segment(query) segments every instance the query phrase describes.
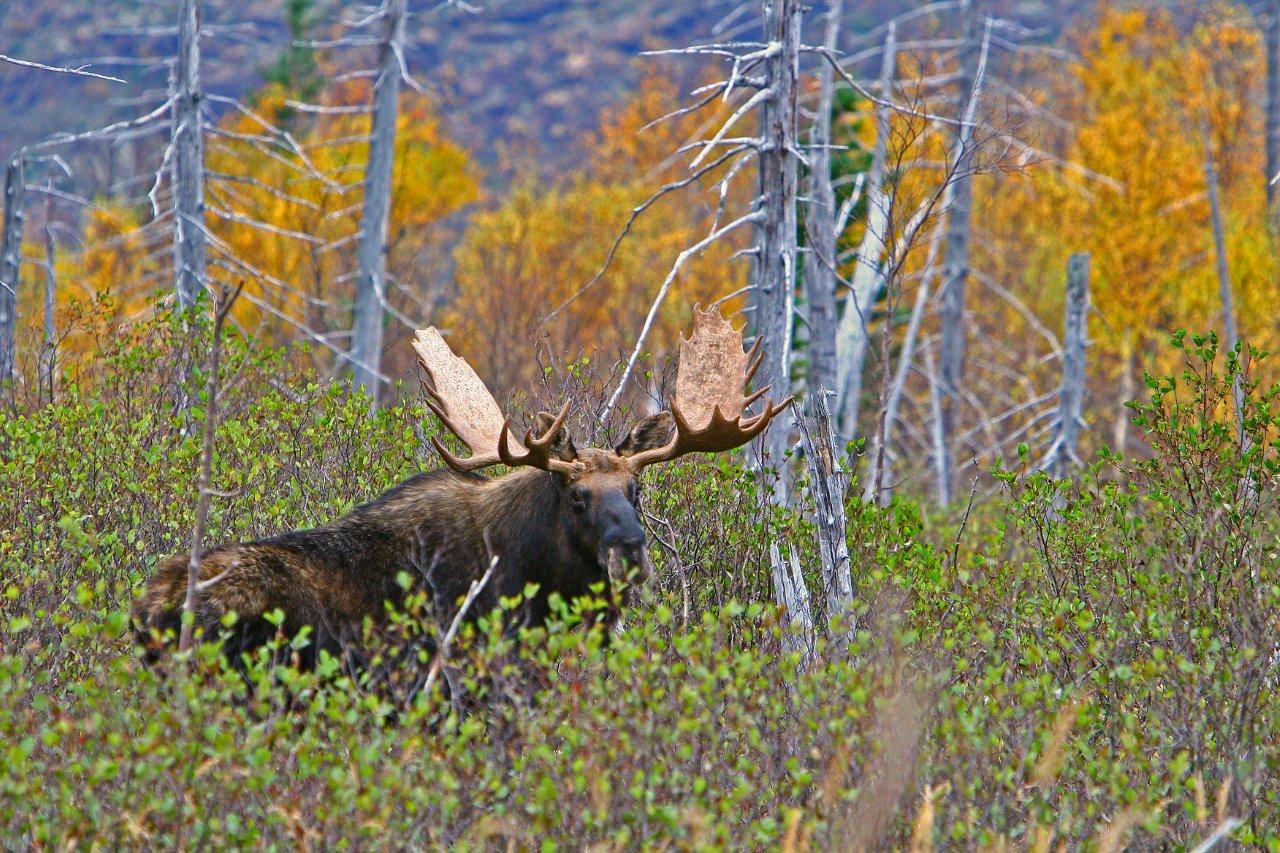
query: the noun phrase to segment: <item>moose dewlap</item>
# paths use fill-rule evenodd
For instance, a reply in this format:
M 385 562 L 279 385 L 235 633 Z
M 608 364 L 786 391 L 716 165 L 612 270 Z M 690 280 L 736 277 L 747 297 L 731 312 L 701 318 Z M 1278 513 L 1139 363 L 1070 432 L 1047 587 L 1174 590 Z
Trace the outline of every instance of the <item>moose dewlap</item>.
M 758 344 L 744 353 L 742 335 L 716 312 L 695 310 L 692 336 L 682 342 L 675 394 L 667 410 L 638 422 L 616 448 L 578 448 L 566 429 L 567 404 L 555 415 L 540 412 L 532 429 L 518 441 L 496 402 L 467 362 L 453 354 L 435 327 L 417 332 L 414 347 L 426 375 L 427 405 L 472 454 L 465 459 L 452 454 L 437 436 L 431 440 L 447 467 L 415 476 L 330 524 L 247 543 L 218 546 L 202 554 L 194 579 L 186 555 L 165 560 L 146 585 L 135 610 L 137 636 L 152 658 L 164 649 L 179 628 L 189 583 L 196 583 L 195 629 L 209 640 L 227 632 L 223 648 L 233 662 L 277 634 L 265 615 L 280 610 L 288 637 L 310 625 L 313 639 L 299 657 L 302 665 L 312 664 L 321 648 L 337 655 L 360 635 L 364 620 L 385 621 L 388 602 L 399 607 L 409 592 L 427 591 L 440 624 L 450 625 L 471 585 L 493 566 L 490 577 L 465 615 L 470 620 L 535 584 L 538 592 L 521 604 L 512 624 L 538 625 L 547 621 L 552 593 L 571 601 L 601 587 L 612 606 L 605 620 L 616 620 L 622 591 L 645 581 L 650 571 L 644 530 L 637 507 L 640 472 L 647 466 L 694 452 L 711 453 L 739 447 L 761 433 L 792 400 L 766 404 L 755 417 L 743 413 L 769 390 L 745 392 L 759 363 Z M 495 478 L 481 475 L 478 469 L 500 464 L 512 470 Z M 237 618 L 231 630 L 222 626 L 223 616 L 234 611 Z M 396 579 L 407 574 L 417 584 L 406 591 Z

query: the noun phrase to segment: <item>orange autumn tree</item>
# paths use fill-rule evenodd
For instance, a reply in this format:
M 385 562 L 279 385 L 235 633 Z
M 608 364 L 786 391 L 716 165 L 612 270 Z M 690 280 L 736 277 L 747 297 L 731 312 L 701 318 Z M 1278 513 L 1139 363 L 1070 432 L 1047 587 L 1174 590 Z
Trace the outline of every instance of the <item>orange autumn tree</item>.
M 141 209 L 103 198 L 85 211 L 78 239 L 69 242 L 61 232 L 54 233 L 54 333 L 58 363 L 73 366 L 95 352 L 104 336 L 117 335 L 132 322 L 143 318 L 157 306 L 156 291 L 170 286 L 168 243 L 164 229 L 144 221 Z M 19 349 L 25 359 L 43 351 L 47 259 L 43 229 L 29 229 L 24 242 L 20 286 L 18 294 Z
M 708 115 L 695 113 L 641 131 L 642 127 L 680 105 L 673 85 L 659 77 L 649 76 L 629 102 L 603 114 L 600 128 L 581 142 L 591 159 L 585 169 L 560 182 L 548 182 L 532 177 L 521 178 L 498 205 L 475 215 L 455 254 L 457 298 L 444 319 L 454 345 L 496 389 L 527 386 L 537 372 L 536 352 L 570 358 L 589 352 L 614 358 L 635 341 L 658 289 L 680 252 L 706 236 L 719 201 L 700 185 L 661 199 L 635 221 L 604 274 L 595 280 L 632 209 L 646 200 L 656 189 L 686 171 L 688 156 L 674 157 L 679 146 L 693 137 Z M 724 244 L 686 263 L 658 314 L 645 348 L 656 353 L 669 347 L 686 324 L 694 302 L 709 302 L 738 290 L 745 284 L 746 264 L 729 262 L 735 248 Z
M 370 118 L 359 109 L 370 103 L 370 83 L 363 79 L 331 84 L 315 98 L 333 113 L 288 115 L 287 90 L 275 84 L 260 92 L 251 109 L 229 111 L 208 134 L 206 195 L 209 232 L 209 276 L 212 286 L 246 284 L 234 316 L 236 327 L 268 344 L 329 341 L 332 346 L 314 345 L 309 350 L 315 366 L 325 372 L 337 368 L 351 322 L 356 248 Z M 410 92 L 403 97 L 399 114 L 388 245 L 388 303 L 402 318 L 393 329 L 425 320 L 439 298 L 441 263 L 451 242 L 442 221 L 480 196 L 479 176 L 467 153 L 443 133 L 428 98 Z M 61 246 L 57 260 L 58 316 L 80 318 L 60 329 L 63 356 L 92 353 L 98 336 L 158 307 L 173 287 L 167 212 L 153 221 L 148 206 L 98 199 L 87 212 L 78 246 Z M 40 339 L 44 282 L 42 245 L 28 233 L 19 313 L 28 340 Z M 295 145 L 264 142 L 261 136 L 287 119 Z M 404 362 L 391 357 L 385 367 L 393 376 Z M 387 337 L 388 352 L 397 352 L 394 333 Z

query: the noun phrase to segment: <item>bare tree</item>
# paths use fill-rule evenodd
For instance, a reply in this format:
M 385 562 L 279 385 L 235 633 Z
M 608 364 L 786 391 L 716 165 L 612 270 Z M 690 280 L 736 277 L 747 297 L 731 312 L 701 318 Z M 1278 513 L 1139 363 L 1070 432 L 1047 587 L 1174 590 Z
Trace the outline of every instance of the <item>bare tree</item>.
M 192 308 L 206 281 L 207 254 L 206 250 L 204 133 L 202 117 L 203 96 L 200 74 L 201 0 L 179 0 L 179 49 L 176 63 L 172 101 L 172 136 L 174 203 L 174 265 L 175 287 L 179 303 L 185 309 Z
M 747 224 L 755 226 L 755 243 L 745 253 L 754 259 L 749 295 L 752 326 L 762 348 L 762 363 L 756 385 L 771 385 L 776 395 L 791 389 L 791 352 L 799 246 L 797 237 L 798 165 L 802 158 L 797 132 L 797 105 L 801 43 L 802 6 L 799 0 L 762 0 L 763 42 L 732 42 L 652 52 L 657 54 L 720 57 L 732 62 L 728 78 L 699 88 L 700 104 L 672 112 L 672 116 L 687 113 L 720 97 L 727 102 L 751 93 L 708 137 L 690 142 L 680 150 L 695 150 L 687 179 L 670 184 L 634 210 L 627 226 L 660 195 L 692 184 L 715 170 L 724 169 L 716 183 L 724 200 L 730 183 L 754 157 L 757 165 L 758 188 L 745 213 L 724 225 L 716 218 L 707 237 L 681 252 L 657 293 L 614 394 L 603 409 L 606 419 L 614 410 L 630 378 L 648 332 L 678 270 L 688 259 Z M 808 644 L 813 628 L 809 593 L 798 565 L 798 556 L 775 541 L 771 546 L 775 600 L 786 609 L 795 641 Z M 765 493 L 767 502 L 779 507 L 787 503 L 789 475 L 785 463 L 794 421 L 788 412 L 777 417 L 753 459 L 758 463 L 768 458 L 773 469 L 761 465 L 761 477 L 776 475 Z M 748 115 L 758 115 L 760 130 L 755 137 L 729 137 L 728 133 Z
M 956 128 L 958 161 L 943 263 L 943 283 L 941 287 L 939 380 L 941 401 L 941 419 L 937 433 L 939 439 L 933 450 L 940 474 L 937 484 L 938 502 L 943 505 L 950 503 L 952 459 L 951 438 L 955 428 L 956 407 L 962 383 L 965 353 L 965 296 L 970 267 L 970 248 L 972 225 L 974 138 L 974 113 L 981 88 L 979 65 L 986 60 L 981 36 L 982 18 L 978 0 L 967 0 L 961 12 L 963 27 L 958 106 L 957 115 L 962 119 Z M 991 37 L 988 24 L 987 41 Z
M 1266 58 L 1266 107 L 1265 122 L 1266 154 L 1266 185 L 1268 205 L 1271 220 L 1274 224 L 1277 213 L 1277 200 L 1280 175 L 1280 0 L 1264 0 L 1264 35 Z
M 904 236 L 894 253 L 898 258 L 887 261 L 887 281 L 896 280 L 906 253 L 913 246 L 916 234 L 928 219 L 935 219 L 934 233 L 929 243 L 920 283 L 892 379 L 888 371 L 888 325 L 884 331 L 882 354 L 886 359 L 879 425 L 872 439 L 871 469 L 864 483 L 864 501 L 887 503 L 891 495 L 889 472 L 899 411 L 926 308 L 931 296 L 932 283 L 939 271 L 938 256 L 962 180 L 972 168 L 973 126 L 976 120 L 977 104 L 981 94 L 991 43 L 992 22 L 988 19 L 980 45 L 974 81 L 957 123 L 959 127 L 940 190 L 926 199 L 926 203 L 919 207 L 903 230 Z M 935 471 L 949 471 L 945 456 L 939 457 L 935 445 Z M 939 492 L 939 503 L 945 503 L 944 494 Z M 941 435 L 942 430 L 936 428 L 935 435 Z
M 1056 477 L 1064 477 L 1072 465 L 1081 465 L 1078 449 L 1079 432 L 1083 425 L 1083 410 L 1086 382 L 1087 325 L 1090 299 L 1090 255 L 1086 253 L 1071 254 L 1068 262 L 1065 309 L 1062 380 L 1053 440 L 1039 467 Z
M 206 378 L 206 402 L 203 423 L 202 449 L 198 482 L 197 509 L 188 564 L 188 576 L 179 641 L 179 651 L 188 651 L 193 643 L 193 630 L 199 594 L 221 580 L 222 574 L 201 582 L 199 577 L 208 518 L 209 502 L 215 492 L 212 487 L 212 464 L 218 416 L 217 404 L 220 362 L 224 324 L 231 309 L 240 292 L 238 287 L 235 291 L 219 293 L 214 309 L 211 355 Z
M 754 321 L 757 334 L 763 338 L 762 384 L 772 386 L 778 394 L 791 388 L 791 352 L 797 256 L 797 200 L 799 143 L 797 137 L 797 97 L 801 25 L 801 0 L 764 0 L 763 17 L 768 56 L 764 60 L 764 97 L 761 110 L 761 142 L 758 154 L 759 204 L 764 216 L 758 224 L 754 276 Z M 766 434 L 764 449 L 779 475 L 775 478 L 774 501 L 781 505 L 786 503 L 787 485 L 784 463 L 793 421 L 789 413 L 784 413 Z
M 381 356 L 386 252 L 400 87 L 402 72 L 406 0 L 385 0 L 381 13 L 384 28 L 373 98 L 371 138 L 364 184 L 364 196 L 357 257 L 358 265 L 351 350 L 354 384 L 369 394 L 376 410 L 380 386 L 378 368 Z
M 46 204 L 44 233 L 45 279 L 43 314 L 43 346 L 39 362 L 39 382 L 50 403 L 54 402 L 57 345 L 55 315 L 57 282 L 56 277 L 56 246 L 53 230 L 53 216 L 52 195 L 48 195 Z
M 818 73 L 818 97 L 812 129 L 809 171 L 809 198 L 805 218 L 808 252 L 804 266 L 804 284 L 809 334 L 808 353 L 810 394 L 836 390 L 837 367 L 836 352 L 837 214 L 831 175 L 831 131 L 835 78 L 832 63 L 822 63 Z M 830 0 L 827 11 L 823 48 L 831 54 L 837 51 L 844 0 Z
M 875 140 L 865 194 L 867 211 L 864 234 L 857 250 L 850 290 L 842 311 L 837 333 L 836 352 L 839 373 L 837 379 L 839 432 L 846 438 L 856 437 L 862 391 L 862 376 L 868 345 L 871 307 L 884 284 L 880 259 L 886 245 L 890 203 L 885 184 L 890 130 L 892 86 L 897 67 L 897 22 L 890 20 L 883 48 L 879 90 L 881 97 L 875 112 Z
M 1220 187 L 1207 118 L 1202 121 L 1202 132 L 1205 154 L 1204 166 L 1215 248 L 1216 268 L 1222 312 L 1224 343 L 1229 352 L 1235 352 L 1240 343 L 1233 304 L 1233 296 L 1230 270 L 1220 198 Z M 1242 374 L 1237 370 L 1233 378 L 1233 400 L 1237 423 L 1238 437 L 1242 451 L 1248 448 L 1244 419 L 1245 393 Z
M 25 161 L 20 150 L 12 159 L 6 168 L 4 187 L 4 212 L 3 229 L 0 233 L 0 386 L 14 379 L 15 359 L 15 337 L 18 287 L 20 278 L 21 248 L 24 226 Z

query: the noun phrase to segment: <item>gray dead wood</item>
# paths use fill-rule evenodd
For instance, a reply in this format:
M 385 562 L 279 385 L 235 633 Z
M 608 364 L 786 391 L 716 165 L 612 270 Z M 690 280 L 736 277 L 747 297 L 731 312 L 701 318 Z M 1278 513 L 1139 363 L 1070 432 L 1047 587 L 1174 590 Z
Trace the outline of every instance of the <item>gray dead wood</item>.
M 205 286 L 207 263 L 204 179 L 204 143 L 202 113 L 203 96 L 200 77 L 200 50 L 201 0 L 179 0 L 179 48 L 174 79 L 175 90 L 172 100 L 172 153 L 174 212 L 174 261 L 175 289 L 179 303 L 185 309 L 190 309 Z
M 4 188 L 4 212 L 3 229 L 0 233 L 0 387 L 14 378 L 15 360 L 15 337 L 17 302 L 16 297 L 19 281 L 24 220 L 25 161 L 20 153 L 11 160 L 6 169 Z
M 1086 384 L 1087 326 L 1090 298 L 1090 255 L 1086 253 L 1071 254 L 1068 262 L 1062 356 L 1063 371 L 1054 436 L 1040 467 L 1055 477 L 1065 477 L 1073 467 L 1081 464 L 1078 449 L 1079 432 L 1083 424 L 1083 408 Z
M 857 251 L 850 292 L 842 309 L 836 336 L 838 431 L 847 440 L 857 436 L 862 390 L 863 372 L 868 345 L 871 306 L 884 288 L 881 259 L 887 240 L 890 201 L 885 189 L 886 166 L 890 128 L 891 108 L 887 101 L 897 67 L 897 49 L 896 22 L 891 22 L 887 30 L 880 77 L 881 91 L 887 102 L 877 105 L 875 140 L 867 183 L 865 231 Z
M 971 114 L 980 90 L 979 65 L 984 54 L 981 43 L 982 21 L 979 0 L 970 0 L 962 10 L 963 30 L 958 103 L 962 111 L 968 110 L 971 115 L 960 114 L 957 129 L 957 148 L 961 160 L 956 165 L 955 187 L 943 260 L 943 283 L 941 287 L 939 376 L 941 403 L 940 440 L 934 451 L 939 470 L 944 473 L 936 484 L 939 505 L 950 504 L 952 491 L 951 472 L 953 467 L 951 441 L 955 428 L 956 410 L 961 394 L 966 343 L 965 304 L 966 288 L 971 258 L 974 143 L 974 118 Z
M 1202 126 L 1205 151 L 1205 171 L 1216 257 L 1216 268 L 1222 312 L 1224 343 L 1228 352 L 1235 352 L 1240 343 L 1233 303 L 1233 293 L 1220 198 L 1220 186 L 1207 119 Z M 1245 429 L 1245 398 L 1243 377 L 1238 369 L 1233 377 L 1233 400 L 1237 425 L 1238 438 L 1242 453 L 1248 449 L 1248 439 Z
M 804 265 L 804 282 L 809 336 L 808 353 L 808 387 L 812 395 L 836 389 L 837 368 L 836 357 L 836 285 L 837 213 L 831 175 L 831 126 L 834 89 L 834 71 L 830 63 L 823 63 L 819 69 L 819 95 L 811 136 L 809 200 L 805 218 L 809 254 Z M 844 0 L 830 0 L 825 27 L 824 48 L 833 52 L 837 49 Z
M 405 28 L 406 0 L 387 0 L 382 10 L 384 31 L 380 49 L 378 75 L 374 90 L 370 144 L 364 184 L 364 195 L 357 254 L 358 267 L 351 352 L 354 384 L 369 394 L 376 410 L 379 390 L 378 371 L 381 358 L 386 257 L 400 87 L 402 76 L 399 57 L 403 48 Z
M 799 426 L 809 480 L 809 490 L 814 503 L 827 619 L 837 632 L 833 639 L 850 637 L 856 632 L 856 625 L 850 621 L 853 595 L 845 506 L 848 483 L 841 461 L 844 455 L 839 447 L 828 402 L 829 393 L 818 390 L 811 395 L 806 415 Z
M 786 394 L 791 386 L 791 349 L 797 257 L 797 94 L 802 4 L 797 0 L 765 0 L 763 7 L 764 32 L 768 43 L 779 46 L 765 61 L 766 96 L 761 111 L 762 146 L 758 156 L 760 197 L 759 204 L 764 217 L 757 227 L 758 254 L 756 258 L 753 296 L 756 310 L 754 316 L 757 334 L 763 338 L 763 361 L 758 385 L 772 387 L 775 394 Z M 788 488 L 785 460 L 794 421 L 789 411 L 779 416 L 765 435 L 764 452 L 779 476 L 774 479 L 773 500 L 779 505 L 786 503 Z

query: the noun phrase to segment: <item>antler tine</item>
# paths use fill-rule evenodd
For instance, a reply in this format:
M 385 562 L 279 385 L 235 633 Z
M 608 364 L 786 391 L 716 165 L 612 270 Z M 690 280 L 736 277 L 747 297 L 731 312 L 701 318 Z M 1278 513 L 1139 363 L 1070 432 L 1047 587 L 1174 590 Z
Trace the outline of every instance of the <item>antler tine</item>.
M 567 400 L 554 421 L 542 435 L 535 437 L 531 429 L 527 432 L 523 443 L 527 451 L 519 457 L 512 453 L 509 444 L 510 426 L 509 419 L 505 419 L 499 435 L 497 453 L 499 460 L 510 467 L 532 467 L 569 475 L 577 472 L 577 466 L 574 462 L 557 459 L 551 456 L 551 449 L 557 435 L 564 425 L 570 409 L 570 404 Z
M 536 448 L 541 451 L 549 451 L 555 439 L 556 435 L 565 424 L 570 408 L 570 402 L 566 401 L 551 425 L 541 436 L 534 438 L 531 429 L 526 434 L 525 445 L 531 449 Z
M 764 354 L 761 350 L 763 338 L 757 337 L 751 348 L 747 351 L 746 356 L 748 366 L 744 374 L 743 389 L 749 384 L 762 364 L 764 359 Z
M 476 455 L 466 459 L 457 456 L 451 452 L 437 436 L 432 436 L 431 441 L 436 451 L 447 465 L 455 471 L 466 473 L 491 465 L 496 464 L 500 461 L 496 456 L 488 454 Z
M 744 398 L 743 407 L 744 411 L 764 396 L 770 391 L 772 386 L 767 386 L 751 394 Z

